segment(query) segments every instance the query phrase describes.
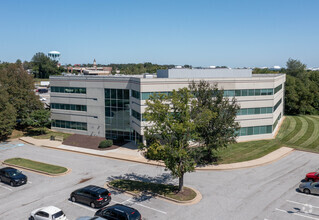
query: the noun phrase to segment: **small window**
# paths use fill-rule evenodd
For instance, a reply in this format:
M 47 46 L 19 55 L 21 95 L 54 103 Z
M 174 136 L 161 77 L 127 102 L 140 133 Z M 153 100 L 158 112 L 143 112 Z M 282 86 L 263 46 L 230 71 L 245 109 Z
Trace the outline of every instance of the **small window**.
M 248 94 L 248 90 L 242 90 L 242 96 L 247 96 Z

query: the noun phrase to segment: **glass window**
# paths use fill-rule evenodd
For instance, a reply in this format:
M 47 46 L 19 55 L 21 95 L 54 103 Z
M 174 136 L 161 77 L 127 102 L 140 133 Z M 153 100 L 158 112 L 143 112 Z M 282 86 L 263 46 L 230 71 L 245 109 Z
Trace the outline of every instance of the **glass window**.
M 242 96 L 247 96 L 248 94 L 248 90 L 242 90 Z
M 249 108 L 248 111 L 248 115 L 251 115 L 255 113 L 255 109 L 253 108 Z
M 255 94 L 254 89 L 249 89 L 249 94 L 247 95 L 251 96 L 254 96 Z
M 117 99 L 123 99 L 124 95 L 123 97 L 123 90 L 121 89 L 117 89 Z
M 270 107 L 267 107 L 267 113 L 272 113 L 273 112 L 272 109 L 274 108 Z
M 255 89 L 255 96 L 259 96 L 261 93 L 260 89 Z
M 116 89 L 111 89 L 111 99 L 116 99 Z
M 259 113 L 263 114 L 266 114 L 267 113 L 267 109 L 268 108 L 264 107 L 262 109 L 261 107 L 261 112 Z
M 255 130 L 253 131 L 254 135 L 259 134 L 263 134 L 261 133 L 260 132 L 259 128 L 261 128 L 257 126 L 252 128 Z
M 70 121 L 66 121 L 65 123 L 65 127 L 68 128 L 72 127 L 70 125 Z
M 241 96 L 241 90 L 235 90 L 235 96 Z
M 260 108 L 255 108 L 255 114 L 260 114 Z
M 273 95 L 273 89 L 268 89 L 268 95 Z
M 247 135 L 253 135 L 253 127 L 248 127 L 247 130 Z
M 261 95 L 267 95 L 268 93 L 268 89 L 261 89 Z
M 125 88 L 124 92 L 123 96 L 124 94 L 124 99 L 129 99 L 129 90 L 126 90 Z
M 110 90 L 111 89 L 105 89 L 105 99 L 109 99 L 111 97 Z
M 247 128 L 241 128 L 240 131 L 240 135 L 242 136 L 246 136 L 247 134 Z

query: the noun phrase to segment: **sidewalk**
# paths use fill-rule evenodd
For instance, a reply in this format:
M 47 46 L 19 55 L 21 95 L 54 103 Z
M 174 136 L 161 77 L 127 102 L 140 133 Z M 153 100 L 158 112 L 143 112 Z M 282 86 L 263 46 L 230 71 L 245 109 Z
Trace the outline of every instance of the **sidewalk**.
M 59 141 L 51 141 L 47 139 L 35 139 L 31 137 L 21 137 L 20 140 L 33 145 L 67 151 L 73 152 L 102 157 L 133 162 L 147 164 L 151 165 L 164 166 L 162 162 L 151 161 L 144 158 L 135 146 L 131 143 L 125 145 L 116 149 L 103 151 L 96 150 L 64 145 Z M 294 149 L 286 147 L 282 147 L 274 151 L 263 157 L 253 160 L 243 162 L 228 164 L 215 165 L 211 165 L 203 167 L 197 167 L 196 170 L 208 171 L 211 170 L 225 170 L 238 169 L 259 166 L 271 163 L 280 159 L 292 152 Z

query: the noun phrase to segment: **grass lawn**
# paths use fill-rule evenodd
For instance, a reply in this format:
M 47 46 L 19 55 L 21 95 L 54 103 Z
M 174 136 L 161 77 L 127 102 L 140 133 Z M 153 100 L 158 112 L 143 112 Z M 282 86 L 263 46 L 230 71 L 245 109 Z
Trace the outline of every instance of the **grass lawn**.
M 63 141 L 64 140 L 70 136 L 72 135 L 72 134 L 60 132 L 53 131 L 47 128 L 45 128 L 45 130 L 44 134 L 41 134 L 41 129 L 35 128 L 30 128 L 25 132 L 25 136 L 30 136 L 36 139 L 50 139 L 51 136 L 59 137 L 63 137 Z
M 119 179 L 121 180 L 114 180 L 108 183 L 110 184 L 110 185 L 121 189 L 125 191 L 129 191 L 135 193 L 146 191 L 151 193 L 155 193 L 161 195 L 174 199 L 181 201 L 188 201 L 193 199 L 196 197 L 196 193 L 192 189 L 185 187 L 183 192 L 177 193 L 178 187 L 178 186 L 162 184 L 158 184 L 154 183 L 129 180 Z
M 296 149 L 310 151 L 319 153 L 319 116 L 286 116 L 286 117 L 275 139 L 245 142 L 238 143 L 228 146 L 228 148 L 220 150 L 217 154 L 220 158 L 219 162 L 224 164 L 231 163 L 239 162 L 256 159 L 261 157 L 283 146 L 291 147 Z
M 12 158 L 4 161 L 4 162 L 9 164 L 21 166 L 26 168 L 30 168 L 36 170 L 46 172 L 52 174 L 58 174 L 63 173 L 67 171 L 67 168 L 59 166 L 48 164 L 31 160 L 22 158 Z

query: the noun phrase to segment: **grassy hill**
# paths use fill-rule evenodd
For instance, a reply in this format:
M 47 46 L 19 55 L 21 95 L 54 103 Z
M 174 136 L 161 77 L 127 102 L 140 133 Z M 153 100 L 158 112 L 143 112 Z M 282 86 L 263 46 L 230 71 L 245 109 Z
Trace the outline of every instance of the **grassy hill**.
M 319 116 L 312 115 L 310 116 L 286 116 L 286 117 L 275 139 L 267 140 L 254 141 L 238 143 L 230 145 L 229 147 L 218 152 L 218 154 L 220 157 L 220 163 L 229 163 L 240 162 L 255 159 L 263 156 L 283 146 L 291 147 L 296 149 L 319 153 Z

